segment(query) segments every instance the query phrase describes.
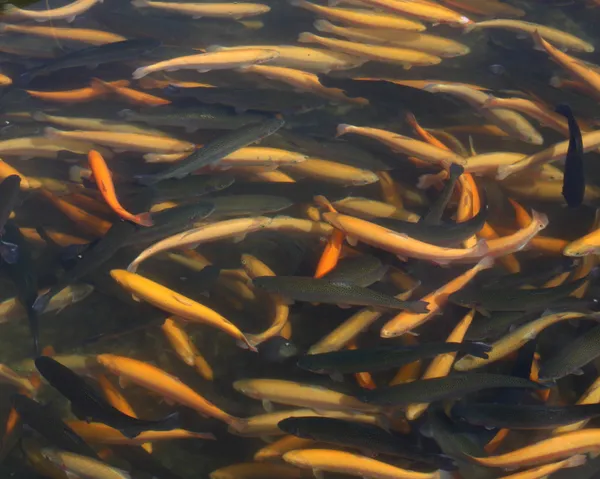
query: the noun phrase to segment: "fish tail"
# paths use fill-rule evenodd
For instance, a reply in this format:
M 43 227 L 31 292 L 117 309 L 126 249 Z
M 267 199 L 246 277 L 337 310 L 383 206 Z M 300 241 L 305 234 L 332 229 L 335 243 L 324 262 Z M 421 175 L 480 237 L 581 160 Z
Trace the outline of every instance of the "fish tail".
M 230 429 L 234 432 L 242 433 L 247 426 L 248 422 L 248 420 L 243 418 L 231 417 L 228 424 L 229 424 Z
M 532 220 L 538 223 L 539 224 L 539 228 L 540 230 L 545 228 L 548 224 L 549 223 L 549 219 L 547 215 L 543 213 L 541 213 L 535 210 L 532 210 Z
M 20 9 L 14 5 L 12 4 L 7 4 L 2 7 L 1 8 L 1 13 L 5 15 L 11 15 L 17 13 Z
M 180 428 L 181 424 L 180 416 L 178 412 L 175 412 L 170 414 L 165 417 L 160 421 L 162 430 L 167 431 Z
M 140 67 L 133 72 L 132 77 L 134 79 L 139 79 L 145 77 L 148 73 L 146 68 L 144 67 Z
M 497 105 L 497 98 L 492 95 L 488 95 L 487 99 L 483 102 L 482 107 L 483 108 L 485 109 L 492 108 Z
M 154 225 L 154 221 L 153 221 L 150 213 L 149 212 L 145 212 L 140 214 L 134 215 L 134 222 L 143 226 L 150 227 Z
M 336 138 L 345 134 L 348 133 L 352 125 L 346 124 L 340 124 L 337 126 L 336 133 Z
M 325 20 L 319 19 L 321 20 L 316 20 L 313 24 L 314 28 L 318 30 L 319 31 L 329 31 L 329 30 L 332 25 L 332 23 L 326 20 Z
M 35 111 L 32 115 L 32 119 L 36 121 L 45 121 L 48 119 L 48 115 L 45 113 L 41 111 Z
M 147 0 L 132 0 L 131 5 L 132 3 L 132 6 L 139 8 L 149 7 L 150 5 L 149 1 Z
M 47 138 L 51 139 L 55 139 L 59 138 L 59 130 L 55 128 L 51 127 L 46 127 L 44 130 L 44 134 Z
M 489 250 L 489 248 L 486 241 L 484 240 L 479 240 L 477 244 L 473 247 L 472 251 L 468 254 L 468 257 L 475 258 L 479 257 L 483 257 Z
M 237 341 L 237 345 L 243 349 L 247 349 L 253 352 L 257 352 L 256 344 L 252 342 L 249 338 L 250 335 L 250 337 L 255 336 L 250 334 L 251 335 L 242 334 L 242 338 L 241 338 Z
M 53 296 L 54 292 L 51 290 L 38 296 L 34 302 L 31 309 L 37 313 L 41 313 L 44 312 Z

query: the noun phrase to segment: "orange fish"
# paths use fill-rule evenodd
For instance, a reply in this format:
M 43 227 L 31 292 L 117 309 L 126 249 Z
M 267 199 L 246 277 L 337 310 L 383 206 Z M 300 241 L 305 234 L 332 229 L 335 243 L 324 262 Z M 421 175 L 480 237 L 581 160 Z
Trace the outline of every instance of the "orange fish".
M 88 102 L 107 95 L 106 91 L 101 91 L 90 86 L 82 88 L 62 91 L 41 91 L 25 90 L 29 95 L 35 98 L 41 99 L 45 101 L 51 101 L 63 103 L 77 103 Z M 120 86 L 125 86 L 129 85 L 129 81 L 125 80 L 119 80 L 121 81 L 111 82 L 111 85 Z
M 118 200 L 112 179 L 111 174 L 105 161 L 101 154 L 95 150 L 91 150 L 88 155 L 89 164 L 98 187 L 107 204 L 112 208 L 112 210 L 122 218 L 143 226 L 153 226 L 153 222 L 149 213 L 147 212 L 135 215 L 125 210 L 121 205 Z
M 125 85 L 117 85 L 106 82 L 94 77 L 91 82 L 91 87 L 107 93 L 111 93 L 133 104 L 143 106 L 158 106 L 170 104 L 171 101 L 143 92 L 130 88 Z
M 332 235 L 329 238 L 327 242 L 322 255 L 317 266 L 314 277 L 317 278 L 321 278 L 334 269 L 339 260 L 343 243 L 346 235 L 341 231 L 334 228 Z M 315 197 L 315 201 L 322 206 L 326 207 L 331 213 L 338 213 L 327 199 L 321 196 Z

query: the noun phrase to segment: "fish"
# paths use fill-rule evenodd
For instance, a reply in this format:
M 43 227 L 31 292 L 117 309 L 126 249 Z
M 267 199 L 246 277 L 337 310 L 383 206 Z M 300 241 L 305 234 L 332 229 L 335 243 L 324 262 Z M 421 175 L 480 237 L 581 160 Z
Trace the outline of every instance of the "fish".
M 174 71 L 182 69 L 188 69 L 195 70 L 202 73 L 214 70 L 238 68 L 246 67 L 252 65 L 264 63 L 277 58 L 280 54 L 275 50 L 270 50 L 262 48 L 226 51 L 218 51 L 186 56 L 178 57 L 156 63 L 136 69 L 131 76 L 135 79 L 140 79 L 152 73 L 164 71 Z
M 130 221 L 141 226 L 150 227 L 154 225 L 153 221 L 149 212 L 133 214 L 128 211 L 122 206 L 117 197 L 110 170 L 101 154 L 95 150 L 91 150 L 88 154 L 88 160 L 95 182 L 105 201 L 112 210 L 124 220 Z
M 342 451 L 322 449 L 307 449 L 303 450 L 291 451 L 283 454 L 283 460 L 297 467 L 315 470 L 321 470 L 336 473 L 349 474 L 354 476 L 375 477 L 394 477 L 410 479 L 437 479 L 441 477 L 439 471 L 428 473 L 417 472 L 404 469 L 361 455 Z
M 56 39 L 72 41 L 78 41 L 94 45 L 102 45 L 106 43 L 112 43 L 127 40 L 123 36 L 100 30 L 67 27 L 61 27 L 53 26 L 49 27 L 41 26 L 0 23 L 0 32 L 5 33 L 18 33 Z
M 164 88 L 163 92 L 167 97 L 176 99 L 193 98 L 204 104 L 214 104 L 232 107 L 239 113 L 250 110 L 260 112 L 289 114 L 289 113 L 309 111 L 320 108 L 326 105 L 326 100 L 307 93 L 291 92 L 280 90 L 254 89 L 226 87 L 212 88 L 196 87 L 184 88 L 171 84 Z
M 544 359 L 541 364 L 539 374 L 539 380 L 545 382 L 554 381 L 570 374 L 581 374 L 581 368 L 592 361 L 600 355 L 600 351 L 597 347 L 600 335 L 600 327 L 597 326 L 590 329 L 581 335 L 572 340 L 552 354 L 548 359 Z
M 421 220 L 423 223 L 436 225 L 441 223 L 441 219 L 454 191 L 456 185 L 460 176 L 464 173 L 464 167 L 458 164 L 451 164 L 449 170 L 449 177 L 445 184 L 443 189 L 436 201 L 431 207 L 426 215 Z
M 206 195 L 220 191 L 229 187 L 235 183 L 235 179 L 234 175 L 220 174 L 219 175 L 201 176 L 194 175 L 178 180 L 175 179 L 162 181 L 153 186 L 154 198 L 155 202 L 182 200 Z M 210 200 L 203 201 L 200 204 L 209 204 Z M 135 188 L 134 192 L 138 191 Z M 156 213 L 155 218 L 156 223 Z
M 81 377 L 70 369 L 48 356 L 38 356 L 35 361 L 35 365 L 40 374 L 71 403 L 71 409 L 74 415 L 82 420 L 100 422 L 119 430 L 125 436 L 131 438 L 138 436 L 142 432 L 148 430 L 170 430 L 178 428 L 179 420 L 179 413 L 174 413 L 160 420 L 155 421 L 138 419 L 127 415 L 112 406 Z
M 265 276 L 253 279 L 253 286 L 272 293 L 276 293 L 293 300 L 346 305 L 365 305 L 387 309 L 405 309 L 415 312 L 427 312 L 427 304 L 423 302 L 404 301 L 358 286 L 332 282 L 327 280 L 304 277 L 281 276 L 273 277 Z
M 39 66 L 31 68 L 21 75 L 18 80 L 18 84 L 22 86 L 26 86 L 36 77 L 40 75 L 49 74 L 63 69 L 125 61 L 137 58 L 157 48 L 161 45 L 160 41 L 149 38 L 143 39 L 130 39 L 98 46 L 93 46 L 78 50 L 64 55 Z
M 579 207 L 583 203 L 585 192 L 585 174 L 583 160 L 583 142 L 579 126 L 570 107 L 565 104 L 557 105 L 556 111 L 567 118 L 568 122 L 570 139 L 565 164 L 562 194 L 569 207 L 574 208 Z
M 117 375 L 121 381 L 130 381 L 169 399 L 174 402 L 184 405 L 197 411 L 202 415 L 216 418 L 224 422 L 236 430 L 242 427 L 244 421 L 227 413 L 197 393 L 179 379 L 154 366 L 132 358 L 107 354 L 101 354 L 96 357 L 99 364 L 113 374 Z
M 600 415 L 600 404 L 593 404 L 566 406 L 524 405 L 481 403 L 469 401 L 459 401 L 452 406 L 451 413 L 452 417 L 469 423 L 486 427 L 517 429 L 550 429 L 583 420 L 591 419 Z
M 442 343 L 428 343 L 423 345 L 409 346 L 383 346 L 306 355 L 299 358 L 297 364 L 299 368 L 316 373 L 335 374 L 345 374 L 386 370 L 399 367 L 417 360 L 433 357 L 442 354 L 461 352 L 485 358 L 490 348 L 487 344 L 466 342 L 459 343 L 446 342 Z
M 41 452 L 43 457 L 58 466 L 69 474 L 77 476 L 84 474 L 91 478 L 127 479 L 131 477 L 128 472 L 113 467 L 102 461 L 73 453 L 49 448 L 44 448 Z
M 353 258 L 346 258 L 342 260 L 329 272 L 321 277 L 324 279 L 333 283 L 338 283 L 351 284 L 366 288 L 376 282 L 380 281 L 387 272 L 389 267 L 383 264 L 380 259 L 374 256 L 366 254 Z
M 246 396 L 260 400 L 267 409 L 272 409 L 272 402 L 323 411 L 338 411 L 358 413 L 380 413 L 379 406 L 365 403 L 351 396 L 321 386 L 284 380 L 264 379 L 246 379 L 238 380 L 233 383 L 233 388 Z
M 275 213 L 289 208 L 293 206 L 293 202 L 287 198 L 281 196 L 267 195 L 220 195 L 222 196 L 210 197 L 209 199 L 215 207 L 212 215 L 215 220 L 231 217 L 248 216 L 258 216 L 270 213 Z
M 470 456 L 470 459 L 475 463 L 489 467 L 500 467 L 505 468 L 530 466 L 547 463 L 549 461 L 570 457 L 576 454 L 582 454 L 588 452 L 593 452 L 597 450 L 597 443 L 594 442 L 600 430 L 594 428 L 590 428 L 581 431 L 577 431 L 552 437 L 503 454 L 486 457 L 478 457 Z
M 1 238 L 6 224 L 17 203 L 20 190 L 21 177 L 18 175 L 10 175 L 3 179 L 0 185 L 0 238 Z M 7 263 L 11 264 L 17 261 L 19 250 L 16 244 L 0 240 L 0 257 Z
M 268 362 L 275 363 L 279 363 L 284 362 L 299 355 L 301 350 L 291 341 L 281 336 L 274 335 L 257 345 L 258 353 L 259 357 Z
M 509 388 L 536 389 L 544 389 L 544 387 L 534 382 L 521 378 L 498 374 L 480 373 L 471 373 L 467 374 L 453 374 L 446 377 L 423 379 L 398 385 L 378 388 L 370 391 L 366 390 L 359 392 L 354 396 L 359 400 L 370 405 L 385 406 L 399 406 L 419 402 L 433 402 L 441 400 L 461 397 L 470 393 L 491 388 Z
M 172 13 L 177 13 L 190 16 L 195 19 L 204 17 L 213 18 L 231 18 L 237 20 L 262 14 L 270 11 L 270 6 L 256 3 L 246 3 L 242 2 L 233 4 L 229 3 L 189 3 L 167 2 L 144 0 L 133 0 L 132 5 L 137 8 L 144 8 L 155 9 Z
M 96 270 L 110 259 L 119 249 L 125 245 L 127 241 L 132 239 L 137 231 L 136 225 L 125 221 L 117 221 L 110 228 L 94 245 L 77 254 L 77 260 L 74 266 L 64 274 L 62 278 L 46 292 L 38 296 L 33 304 L 33 308 L 36 312 L 40 313 L 44 312 L 52 298 L 66 287 L 84 278 Z
M 209 479 L 231 479 L 245 477 L 275 478 L 280 479 L 302 479 L 304 477 L 304 472 L 296 467 L 290 465 L 264 462 L 260 463 L 256 462 L 249 462 L 245 463 L 241 463 L 228 465 L 212 471 L 209 475 Z
M 220 329 L 238 341 L 242 345 L 253 351 L 257 350 L 249 341 L 247 337 L 232 323 L 220 314 L 198 302 L 192 300 L 140 275 L 123 270 L 111 270 L 110 274 L 117 283 L 131 293 L 138 299 L 142 299 L 154 306 L 186 320 L 203 324 L 208 324 Z
M 200 129 L 234 130 L 250 123 L 256 123 L 267 118 L 259 113 L 249 112 L 237 114 L 225 106 L 217 105 L 194 105 L 183 107 L 179 106 L 163 106 L 159 108 L 153 107 L 143 108 L 135 111 L 128 109 L 122 110 L 117 114 L 123 119 L 133 122 L 139 122 L 155 126 L 170 126 L 182 128 L 187 132 L 194 132 Z M 169 93 L 170 98 L 177 96 Z M 186 98 L 185 94 L 180 97 Z
M 98 458 L 93 449 L 71 428 L 56 414 L 48 407 L 23 394 L 16 394 L 12 396 L 12 404 L 19 416 L 20 420 L 42 436 L 52 444 L 60 449 L 94 458 Z
M 566 297 L 575 291 L 585 283 L 586 278 L 580 278 L 580 279 L 551 288 L 526 289 L 512 288 L 503 288 L 499 290 L 489 289 L 467 288 L 452 294 L 449 298 L 449 301 L 464 307 L 474 308 L 483 313 L 489 315 L 489 311 L 526 311 L 537 307 L 540 303 L 546 305 Z M 502 297 L 498 296 L 500 290 L 502 292 Z
M 38 22 L 42 22 L 56 20 L 65 20 L 71 24 L 77 16 L 84 13 L 103 0 L 76 0 L 71 3 L 61 7 L 53 9 L 35 10 L 24 10 L 12 4 L 7 4 L 3 6 L 2 17 L 11 20 L 33 20 Z
M 39 340 L 39 323 L 38 314 L 34 307 L 38 289 L 38 280 L 32 257 L 31 248 L 17 226 L 12 220 L 8 220 L 4 226 L 3 241 L 16 245 L 18 249 L 18 254 L 14 263 L 6 263 L 5 268 L 9 276 L 17 289 L 17 297 L 19 301 L 26 310 L 29 327 L 33 343 L 33 351 L 34 357 L 38 356 L 40 351 Z
M 311 439 L 320 443 L 334 444 L 338 446 L 355 448 L 364 451 L 368 451 L 376 455 L 383 454 L 402 457 L 408 460 L 426 464 L 439 469 L 452 469 L 453 461 L 449 458 L 442 455 L 429 452 L 414 442 L 412 437 L 407 437 L 372 425 L 346 421 L 339 419 L 315 416 L 317 417 L 293 417 L 282 420 L 278 423 L 278 427 L 286 433 L 300 438 Z
M 136 180 L 141 184 L 149 186 L 168 179 L 182 179 L 201 167 L 215 163 L 234 151 L 272 135 L 286 123 L 283 119 L 275 117 L 258 123 L 252 123 L 241 127 L 218 137 L 197 150 L 188 157 L 173 166 L 153 175 L 137 175 Z
M 93 89 L 106 90 L 107 93 L 131 104 L 152 107 L 169 105 L 172 101 L 144 92 L 125 86 L 116 86 L 108 82 L 106 82 L 98 78 L 92 78 L 90 84 Z

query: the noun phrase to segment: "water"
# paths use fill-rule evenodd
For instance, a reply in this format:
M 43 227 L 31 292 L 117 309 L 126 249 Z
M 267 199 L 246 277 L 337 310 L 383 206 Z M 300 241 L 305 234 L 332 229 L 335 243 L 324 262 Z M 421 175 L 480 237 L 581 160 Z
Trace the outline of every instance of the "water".
M 176 182 L 168 199 L 184 203 L 241 195 L 233 206 L 228 198 L 205 220 L 210 223 L 248 216 L 316 218 L 314 195 L 323 195 L 342 212 L 368 219 L 379 216 L 415 220 L 440 195 L 436 189 L 420 190 L 415 187 L 423 174 L 440 172 L 439 165 L 421 169 L 383 143 L 356 133 L 335 138 L 338 124 L 372 127 L 419 138 L 405 119 L 409 111 L 441 141 L 467 155 L 502 151 L 530 155 L 565 139 L 564 135 L 529 120 L 543 134 L 543 145 L 530 144 L 497 131 L 483 134 L 475 128 L 491 122 L 462 100 L 391 82 L 384 79 L 460 82 L 480 86 L 500 97 L 522 96 L 544 102 L 551 111 L 558 103 L 568 103 L 583 124 L 594 130 L 598 115 L 593 96 L 576 89 L 551 87 L 551 77 L 570 78 L 546 53 L 533 49 L 531 39 L 503 29 L 483 29 L 465 33 L 461 27 L 424 23 L 428 33 L 457 41 L 471 51 L 428 67 L 372 61 L 345 69 L 312 68 L 323 87 L 292 85 L 256 69 L 226 68 L 203 72 L 193 70 L 161 71 L 133 81 L 132 72 L 143 66 L 187 55 L 198 55 L 210 47 L 295 45 L 326 49 L 317 43 L 297 43 L 302 31 L 342 39 L 312 26 L 319 15 L 286 2 L 264 1 L 271 11 L 241 19 L 194 18 L 160 9 L 134 7 L 129 1 L 105 0 L 67 22 L 63 18 L 44 23 L 8 18 L 9 25 L 87 29 L 145 41 L 150 47 L 114 61 L 95 60 L 37 75 L 34 69 L 93 44 L 56 37 L 12 32 L 4 25 L 0 37 L 0 72 L 13 81 L 0 89 L 0 157 L 30 180 L 32 189 L 21 192 L 13 221 L 21 228 L 33 253 L 38 290 L 50 287 L 66 274 L 58 259 L 76 261 L 79 250 L 68 245 L 94 242 L 118 216 L 105 206 L 93 180 L 74 182 L 78 167 L 88 169 L 87 151 L 95 146 L 104 154 L 123 205 L 138 214 L 148 209 L 143 197 L 149 190 L 136 184 L 134 176 L 158 173 L 172 165 L 143 156 L 167 152 L 147 145 L 77 144 L 57 153 L 22 148 L 9 150 L 7 140 L 48 135 L 48 125 L 63 131 L 91 129 L 76 122 L 81 118 L 102 119 L 117 133 L 127 127 L 201 146 L 236 128 L 281 114 L 286 125 L 274 134 L 245 142 L 251 147 L 272 147 L 332 162 L 310 168 L 302 163 L 275 168 L 275 152 L 250 155 L 217 163 L 225 168 L 201 172 L 208 176 L 235 177 L 205 196 L 184 192 L 178 199 Z M 214 379 L 208 380 L 180 359 L 160 328 L 169 313 L 136 300 L 108 274 L 112 269 L 124 269 L 149 243 L 133 239 L 81 280 L 95 289 L 85 299 L 40 316 L 40 342 L 45 354 L 89 356 L 108 353 L 138 359 L 166 371 L 234 417 L 244 418 L 264 413 L 261 402 L 238 393 L 231 385 L 239 379 L 262 378 L 293 380 L 355 394 L 360 390 L 352 374 L 340 383 L 296 368 L 293 353 L 304 352 L 361 308 L 297 302 L 289 307 L 288 343 L 275 344 L 257 354 L 238 347 L 232 337 L 209 325 L 185 324 L 185 329 L 212 369 Z M 242 272 L 242 254 L 254 255 L 278 275 L 313 276 L 327 235 L 267 230 L 201 244 L 195 256 L 160 254 L 142 263 L 138 273 L 218 312 L 245 333 L 256 334 L 265 330 L 274 318 L 273 300 L 285 309 L 287 301 L 254 289 Z M 183 429 L 215 433 L 216 441 L 195 439 L 155 441 L 151 456 L 171 472 L 150 466 L 155 477 L 205 478 L 213 471 L 239 463 L 252 463 L 255 452 L 282 436 L 242 437 L 228 433 L 225 424 L 167 400 L 132 383 L 121 390 L 140 418 L 151 419 L 179 410 Z M 581 208 L 567 209 L 560 193 L 561 178 L 552 180 L 552 194 L 544 199 L 526 170 L 523 182 L 498 183 L 492 173 L 475 178 L 489 208 L 488 221 L 502 237 L 518 229 L 507 196 L 548 215 L 550 222 L 542 236 L 571 241 L 590 232 L 598 199 L 596 151 L 584 156 L 588 195 Z M 392 296 L 421 282 L 411 299 L 420 299 L 466 271 L 467 265 L 440 266 L 413 258 L 404 263 L 392 253 L 360 242 L 357 250 L 396 268 L 370 288 Z M 594 28 L 600 14 L 583 1 L 553 2 L 507 0 L 501 3 L 525 10 L 524 20 L 560 29 L 598 47 Z M 445 418 L 432 414 L 412 422 L 412 432 L 430 453 L 440 450 L 419 433 L 430 431 L 443 451 L 461 461 L 463 452 L 478 456 L 495 431 L 449 423 L 451 435 L 441 437 Z M 23 362 L 31 358 L 31 333 L 25 316 L 1 325 L 0 361 L 27 376 Z M 523 282 L 539 287 L 567 268 L 556 242 L 542 250 L 538 244 L 515 253 L 523 277 L 553 267 L 546 277 Z M 593 321 L 563 321 L 542 332 L 534 345 L 542 361 L 588 329 Z M 547 404 L 574 404 L 598 375 L 595 360 L 583 367 L 583 374 L 566 376 L 553 387 Z M 433 319 L 418 327 L 417 343 L 444 341 L 468 310 L 448 303 Z M 357 337 L 358 347 L 415 342 L 414 336 L 382 340 L 378 332 L 397 313 L 386 311 Z M 38 435 L 27 428 L 13 433 L 1 452 L 8 468 L 32 468 L 17 440 Z M 309 477 L 311 470 L 285 469 L 222 472 L 212 478 Z M 97 97 L 57 102 L 34 92 L 71 91 L 88 87 L 93 78 L 136 89 L 120 92 L 99 84 L 78 94 Z M 68 219 L 41 191 L 42 187 L 93 215 L 92 226 Z M 512 431 L 497 452 L 505 452 L 551 436 L 550 431 Z M 595 254 L 577 262 L 569 279 L 590 274 L 590 282 L 578 297 L 596 298 Z M 51 387 L 42 387 L 35 396 L 67 420 L 74 420 L 67 403 Z M 108 463 L 131 471 L 134 477 L 148 477 L 149 459 L 128 460 L 110 455 Z M 462 477 L 503 477 L 503 469 L 483 469 L 459 462 Z M 429 471 L 433 468 L 383 454 L 376 459 L 412 470 Z M 513 357 L 477 371 L 516 374 Z M 497 260 L 494 270 L 481 272 L 470 286 L 506 272 L 507 260 Z M 13 385 L 0 390 L 0 418 L 8 418 Z M 597 477 L 597 459 L 578 470 L 565 469 L 552 478 L 568 473 Z M 2 274 L 2 299 L 14 298 L 19 292 L 7 274 Z M 51 1 L 17 5 L 40 12 L 67 4 Z M 395 370 L 373 373 L 374 384 L 382 388 L 395 376 Z M 35 228 L 45 228 L 60 245 L 46 245 L 36 236 Z M 567 53 L 590 63 L 600 63 L 597 51 Z M 445 211 L 444 221 L 454 221 L 456 196 Z M 347 51 L 335 61 L 363 63 Z M 134 123 L 125 110 L 133 110 L 146 120 Z M 416 372 L 404 371 L 407 378 L 418 379 L 427 361 Z M 68 126 L 39 112 L 75 121 Z M 303 66 L 280 58 L 278 66 Z M 455 141 L 441 130 L 455 128 Z M 486 17 L 460 10 L 475 21 Z M 438 2 L 458 10 L 460 2 Z M 48 470 L 42 477 L 66 477 Z M 389 181 L 394 195 L 379 186 Z M 473 449 L 464 449 L 462 440 L 471 440 Z M 497 390 L 491 399 L 508 400 Z M 100 369 L 89 370 L 91 384 Z M 362 28 L 330 19 L 335 25 Z M 547 305 L 542 305 L 532 317 L 539 317 Z M 469 395 L 484 402 L 489 395 Z M 73 235 L 61 240 L 53 232 Z M 328 471 L 324 477 L 345 477 Z M 583 307 L 569 303 L 567 311 Z M 170 118 L 156 118 L 161 111 Z M 379 201 L 367 204 L 361 198 Z

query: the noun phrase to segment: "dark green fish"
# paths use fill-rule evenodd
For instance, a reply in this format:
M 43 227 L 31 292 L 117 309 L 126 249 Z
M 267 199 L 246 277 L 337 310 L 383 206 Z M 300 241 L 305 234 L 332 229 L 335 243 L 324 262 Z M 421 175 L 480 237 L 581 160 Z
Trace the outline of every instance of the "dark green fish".
M 214 210 L 214 206 L 211 201 L 203 200 L 202 201 L 166 209 L 152 215 L 154 226 L 138 229 L 134 234 L 126 237 L 123 246 L 128 246 L 146 243 L 151 243 L 193 227 L 198 222 L 210 216 Z
M 302 369 L 317 373 L 333 374 L 334 373 L 343 374 L 380 371 L 399 367 L 418 360 L 434 357 L 440 354 L 459 352 L 473 355 L 485 359 L 491 347 L 487 344 L 467 342 L 462 343 L 442 342 L 411 346 L 384 346 L 351 350 L 343 350 L 317 354 L 303 355 L 296 364 Z
M 210 197 L 209 199 L 214 205 L 213 217 L 218 218 L 223 218 L 233 216 L 257 216 L 269 213 L 279 212 L 292 206 L 293 202 L 287 198 L 281 196 L 263 195 L 229 195 Z
M 525 311 L 540 307 L 541 304 L 551 308 L 552 303 L 568 296 L 575 291 L 589 279 L 585 277 L 574 281 L 562 284 L 554 288 L 523 289 L 513 288 L 494 289 L 466 288 L 449 295 L 449 301 L 460 306 L 476 309 L 484 314 L 488 315 L 490 311 Z
M 2 236 L 5 225 L 9 218 L 11 213 L 14 208 L 18 198 L 20 187 L 21 178 L 17 175 L 10 175 L 4 179 L 0 185 L 0 239 Z M 18 249 L 17 245 L 9 242 L 0 240 L 0 257 L 7 263 L 13 264 L 17 261 Z
M 21 421 L 49 441 L 52 445 L 64 450 L 72 452 L 76 454 L 97 458 L 96 454 L 92 448 L 66 424 L 62 420 L 62 419 L 49 408 L 26 396 L 21 394 L 15 394 L 12 398 L 12 404 L 19 416 Z
M 596 326 L 568 343 L 548 359 L 542 362 L 539 373 L 539 379 L 542 381 L 551 381 L 559 379 L 570 374 L 582 374 L 581 368 L 595 359 L 600 356 L 600 326 Z
M 252 279 L 254 286 L 270 293 L 274 293 L 293 300 L 349 306 L 353 305 L 368 306 L 390 309 L 405 309 L 417 313 L 424 313 L 428 311 L 426 302 L 420 301 L 402 301 L 390 296 L 362 287 L 331 282 L 323 279 L 316 279 L 308 277 L 292 276 L 264 276 Z
M 526 273 L 522 272 L 510 274 L 495 275 L 480 282 L 480 287 L 493 289 L 516 288 L 526 285 L 540 286 L 559 274 L 572 270 L 579 264 L 571 258 L 563 257 L 557 262 L 553 262 L 549 264 L 536 264 L 535 270 Z
M 220 191 L 229 187 L 235 182 L 235 176 L 224 174 L 215 174 L 210 176 L 193 175 L 179 180 L 171 180 L 163 181 L 154 186 L 155 194 L 155 202 L 166 201 L 184 200 L 206 195 Z
M 566 406 L 524 405 L 484 403 L 458 402 L 451 408 L 451 416 L 456 419 L 488 428 L 531 429 L 551 429 L 600 416 L 600 404 L 587 404 Z
M 15 223 L 8 219 L 5 225 L 3 239 L 8 242 L 17 246 L 19 253 L 14 263 L 7 263 L 5 267 L 17 290 L 17 298 L 26 310 L 30 329 L 33 341 L 33 350 L 35 356 L 39 355 L 39 324 L 37 312 L 34 308 L 38 290 L 38 280 L 31 253 L 30 247 Z
M 476 216 L 466 221 L 459 223 L 453 223 L 429 224 L 422 222 L 417 223 L 394 219 L 384 218 L 378 218 L 371 220 L 375 223 L 397 232 L 405 234 L 415 239 L 432 244 L 442 246 L 446 246 L 458 244 L 480 231 L 487 220 L 488 212 L 487 207 L 482 207 Z
M 94 271 L 106 262 L 122 247 L 133 238 L 138 229 L 136 225 L 127 221 L 118 220 L 113 224 L 102 238 L 79 253 L 76 261 L 73 267 L 65 273 L 63 277 L 53 286 L 46 292 L 37 297 L 32 308 L 39 313 L 43 312 L 52 298 L 66 287 L 71 284 L 83 278 Z
M 133 122 L 139 122 L 155 126 L 168 126 L 184 128 L 186 132 L 191 133 L 201 129 L 232 130 L 251 123 L 255 123 L 266 119 L 264 115 L 251 113 L 237 114 L 226 107 L 214 106 L 184 106 L 165 105 L 156 107 L 145 108 L 138 111 L 127 109 L 118 113 L 120 117 Z
M 441 220 L 454 191 L 459 178 L 464 172 L 464 167 L 454 163 L 449 167 L 449 177 L 446 182 L 442 191 L 436 200 L 436 201 L 430 208 L 428 212 L 421 220 L 422 223 L 433 225 L 437 225 L 441 224 Z
M 503 335 L 511 328 L 517 327 L 527 322 L 539 318 L 538 312 L 510 311 L 498 311 L 493 313 L 488 317 L 483 317 L 479 316 L 474 319 L 467 332 L 465 338 L 472 341 L 479 341 L 487 339 L 496 339 Z
M 251 110 L 275 113 L 299 113 L 324 106 L 328 101 L 311 94 L 280 90 L 266 89 L 252 89 L 221 87 L 217 88 L 207 88 L 203 87 L 191 88 L 182 88 L 174 85 L 170 85 L 162 91 L 168 98 L 193 98 L 205 104 L 218 104 L 225 105 L 235 108 L 236 113 Z
M 279 422 L 278 427 L 287 434 L 343 447 L 349 447 L 363 451 L 368 451 L 375 454 L 384 454 L 402 457 L 409 460 L 427 464 L 439 469 L 450 470 L 454 469 L 453 460 L 441 454 L 428 452 L 420 446 L 416 437 L 409 435 L 401 435 L 370 424 L 366 424 L 325 417 L 290 417 Z
M 463 374 L 455 374 L 446 377 L 418 380 L 393 386 L 378 388 L 374 390 L 365 390 L 354 396 L 362 402 L 384 406 L 398 406 L 416 403 L 431 403 L 437 401 L 461 397 L 474 392 L 492 388 L 510 388 L 543 389 L 544 387 L 534 382 L 521 378 L 504 375 L 481 373 L 467 373 Z
M 331 272 L 328 273 L 322 278 L 335 283 L 352 284 L 363 287 L 367 287 L 376 282 L 380 281 L 386 273 L 389 267 L 388 265 L 384 265 L 377 257 L 369 255 L 363 255 L 352 258 L 342 259 Z
M 160 46 L 160 41 L 149 38 L 142 39 L 134 39 L 111 43 L 98 46 L 92 46 L 68 53 L 37 67 L 31 69 L 22 74 L 18 81 L 19 86 L 26 85 L 37 76 L 50 73 L 68 68 L 91 66 L 96 66 L 102 64 L 138 59 L 146 53 Z
M 172 414 L 160 420 L 142 420 L 127 415 L 112 406 L 81 377 L 70 369 L 48 356 L 39 356 L 35 361 L 35 365 L 40 374 L 62 395 L 70 401 L 73 414 L 80 420 L 99 422 L 119 430 L 122 434 L 129 438 L 134 438 L 142 432 L 150 430 L 165 431 L 179 428 L 179 420 L 178 413 Z
M 149 175 L 139 175 L 135 178 L 140 184 L 151 185 L 172 178 L 181 179 L 204 166 L 215 163 L 232 152 L 256 142 L 274 133 L 284 125 L 285 121 L 276 117 L 257 123 L 252 123 L 226 133 L 207 143 L 203 147 L 196 150 L 191 155 L 160 173 Z

